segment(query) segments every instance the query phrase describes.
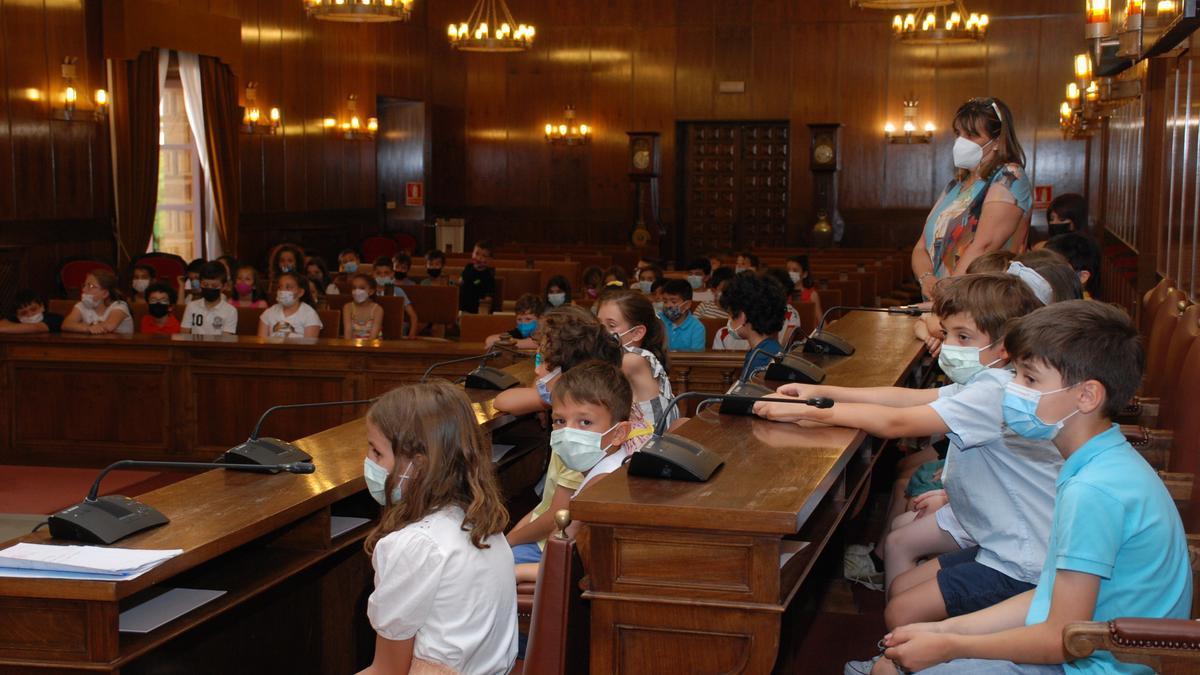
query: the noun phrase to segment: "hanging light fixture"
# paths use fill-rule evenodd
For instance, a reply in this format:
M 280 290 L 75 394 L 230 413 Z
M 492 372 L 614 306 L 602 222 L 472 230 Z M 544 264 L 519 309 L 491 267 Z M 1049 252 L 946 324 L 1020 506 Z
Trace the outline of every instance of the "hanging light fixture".
M 893 19 L 892 26 L 894 36 L 902 43 L 916 45 L 940 45 L 979 42 L 985 39 L 990 20 L 988 14 L 968 13 L 962 0 L 954 0 L 950 3 L 944 3 L 934 7 L 918 8 L 906 14 L 896 14 Z
M 528 50 L 536 34 L 536 29 L 532 25 L 516 23 L 504 0 L 477 0 L 467 20 L 456 25 L 452 24 L 448 27 L 447 34 L 452 47 L 461 51 L 488 52 L 516 52 Z
M 547 123 L 544 128 L 546 141 L 554 145 L 584 145 L 589 143 L 593 129 L 586 124 L 580 124 L 576 122 L 576 113 L 573 106 L 567 105 L 564 114 L 564 121 L 557 124 Z
M 308 17 L 323 20 L 344 22 L 375 23 L 398 21 L 408 21 L 411 17 L 412 0 L 304 0 Z
M 870 10 L 892 10 L 896 11 L 934 7 L 952 4 L 955 0 L 850 0 L 851 7 Z

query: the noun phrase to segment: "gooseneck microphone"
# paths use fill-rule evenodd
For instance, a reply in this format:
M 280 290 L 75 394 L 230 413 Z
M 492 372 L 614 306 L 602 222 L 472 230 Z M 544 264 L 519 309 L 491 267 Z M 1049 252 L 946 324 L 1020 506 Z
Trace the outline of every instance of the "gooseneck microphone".
M 751 353 L 739 379 L 739 383 L 746 383 L 757 371 L 750 369 L 755 359 L 760 353 L 769 356 L 771 360 L 765 368 L 766 372 L 764 376 L 766 380 L 820 384 L 825 378 L 825 374 L 822 368 L 802 357 L 786 353 L 778 353 L 759 348 L 755 348 Z
M 219 457 L 217 461 L 226 464 L 251 465 L 279 465 L 294 462 L 309 462 L 313 458 L 290 442 L 274 438 L 259 438 L 260 430 L 266 419 L 275 412 L 280 410 L 346 406 L 355 405 L 366 405 L 374 403 L 377 399 L 352 400 L 278 405 L 269 408 L 261 415 L 250 436 L 246 441 L 228 450 Z
M 119 495 L 98 497 L 101 481 L 113 470 L 125 468 L 136 468 L 202 471 L 218 469 L 259 473 L 279 473 L 312 474 L 316 467 L 310 462 L 293 462 L 269 465 L 231 464 L 216 462 L 191 462 L 120 460 L 103 469 L 96 478 L 83 502 L 60 511 L 50 516 L 48 522 L 51 537 L 100 544 L 109 544 L 146 529 L 168 523 L 169 519 L 156 509 L 133 499 Z
M 502 391 L 520 385 L 520 381 L 511 374 L 497 368 L 490 367 L 483 365 L 486 361 L 501 356 L 502 352 L 498 349 L 493 349 L 483 354 L 449 360 L 432 364 L 425 372 L 420 381 L 425 382 L 432 371 L 443 366 L 480 360 L 480 365 L 466 375 L 463 381 L 465 387 L 469 389 L 484 389 Z
M 804 353 L 827 354 L 846 356 L 852 355 L 855 350 L 854 346 L 845 339 L 823 330 L 827 320 L 834 311 L 863 311 L 916 317 L 931 311 L 911 306 L 892 307 L 888 308 L 857 306 L 843 306 L 839 305 L 828 308 L 823 314 L 815 330 L 804 340 L 803 349 Z
M 632 454 L 628 466 L 628 475 L 641 477 L 698 482 L 707 481 L 724 462 L 719 455 L 707 449 L 699 442 L 673 434 L 668 434 L 666 430 L 668 413 L 681 401 L 694 398 L 702 398 L 709 400 L 733 401 L 748 405 L 761 401 L 801 404 L 822 408 L 831 408 L 834 404 L 832 399 L 821 397 L 802 399 L 762 396 L 743 396 L 693 391 L 674 396 L 655 421 L 655 430 L 650 440 L 638 451 Z

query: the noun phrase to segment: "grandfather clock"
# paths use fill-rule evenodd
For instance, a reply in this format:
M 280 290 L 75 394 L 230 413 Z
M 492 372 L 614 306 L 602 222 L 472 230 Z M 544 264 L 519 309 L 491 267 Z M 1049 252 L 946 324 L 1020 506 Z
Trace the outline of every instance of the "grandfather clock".
M 627 132 L 629 139 L 629 175 L 633 188 L 633 228 L 631 232 L 631 241 L 638 248 L 646 247 L 664 234 L 661 227 L 658 179 L 661 171 L 660 132 Z
M 838 200 L 837 183 L 840 167 L 840 123 L 808 124 L 810 131 L 810 164 L 813 180 L 812 215 L 813 222 L 818 224 L 812 231 L 812 244 L 817 245 L 829 245 L 832 241 L 832 232 L 824 228 L 825 223 L 834 223 L 838 216 Z

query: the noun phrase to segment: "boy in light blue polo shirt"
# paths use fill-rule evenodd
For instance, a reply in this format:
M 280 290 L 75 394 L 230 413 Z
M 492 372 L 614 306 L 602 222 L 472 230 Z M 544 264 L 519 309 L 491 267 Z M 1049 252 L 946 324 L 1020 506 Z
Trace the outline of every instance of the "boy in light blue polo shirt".
M 703 351 L 705 346 L 705 327 L 690 311 L 692 303 L 693 291 L 690 282 L 680 279 L 671 279 L 662 286 L 663 309 L 659 316 L 665 325 L 668 338 L 669 351 Z
M 1002 410 L 1007 427 L 1026 438 L 1051 439 L 1066 460 L 1057 481 L 1057 498 L 1047 557 L 1036 589 L 981 611 L 935 623 L 904 626 L 885 637 L 886 657 L 907 670 L 938 675 L 957 673 L 1023 673 L 1150 674 L 1146 666 L 1117 661 L 1108 651 L 1066 663 L 1062 628 L 1074 621 L 1105 621 L 1121 617 L 1187 618 L 1193 593 L 1186 539 L 1177 509 L 1158 475 L 1129 444 L 1111 419 L 1132 396 L 1141 379 L 1144 355 L 1136 330 L 1120 308 L 1092 301 L 1076 300 L 1053 304 L 1015 322 L 1004 343 L 1017 366 L 1016 379 L 1007 386 Z M 886 658 L 871 672 L 881 674 L 895 672 Z
M 973 274 L 944 280 L 937 285 L 934 307 L 945 333 L 938 365 L 956 384 L 938 389 L 865 388 L 784 385 L 779 394 L 831 398 L 838 403 L 827 409 L 764 403 L 756 404 L 755 413 L 774 419 L 806 419 L 861 429 L 883 439 L 944 433 L 951 441 L 943 476 L 948 502 L 935 516 L 923 515 L 889 533 L 884 551 L 888 595 L 884 621 L 890 627 L 970 613 L 1032 589 L 1042 569 L 1053 508 L 1054 484 L 1061 458 L 1051 443 L 1030 441 L 1005 432 L 1000 410 L 1005 388 L 1012 376 L 1002 342 L 1007 322 L 1042 306 L 1026 282 L 1006 274 Z M 918 559 L 939 553 L 943 555 L 917 567 Z M 951 508 L 958 517 L 947 517 Z

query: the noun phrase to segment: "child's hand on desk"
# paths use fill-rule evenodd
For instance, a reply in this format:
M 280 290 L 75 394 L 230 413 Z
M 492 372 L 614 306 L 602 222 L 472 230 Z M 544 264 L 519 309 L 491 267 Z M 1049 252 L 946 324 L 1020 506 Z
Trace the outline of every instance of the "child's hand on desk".
M 95 335 L 104 334 L 108 333 L 109 331 L 104 325 L 99 323 L 88 326 L 88 333 Z
M 760 401 L 754 404 L 753 412 L 757 416 L 774 421 L 781 421 L 792 422 L 811 419 L 811 411 L 815 409 L 805 405 L 797 405 L 788 403 Z M 780 398 L 801 398 L 781 392 L 773 396 Z
M 923 517 L 935 512 L 949 502 L 945 490 L 934 490 L 922 494 L 916 497 L 912 500 L 912 509 L 918 513 L 918 517 Z
M 797 383 L 789 383 L 781 386 L 776 390 L 777 394 L 787 397 L 798 398 L 814 398 L 820 396 L 817 386 Z

